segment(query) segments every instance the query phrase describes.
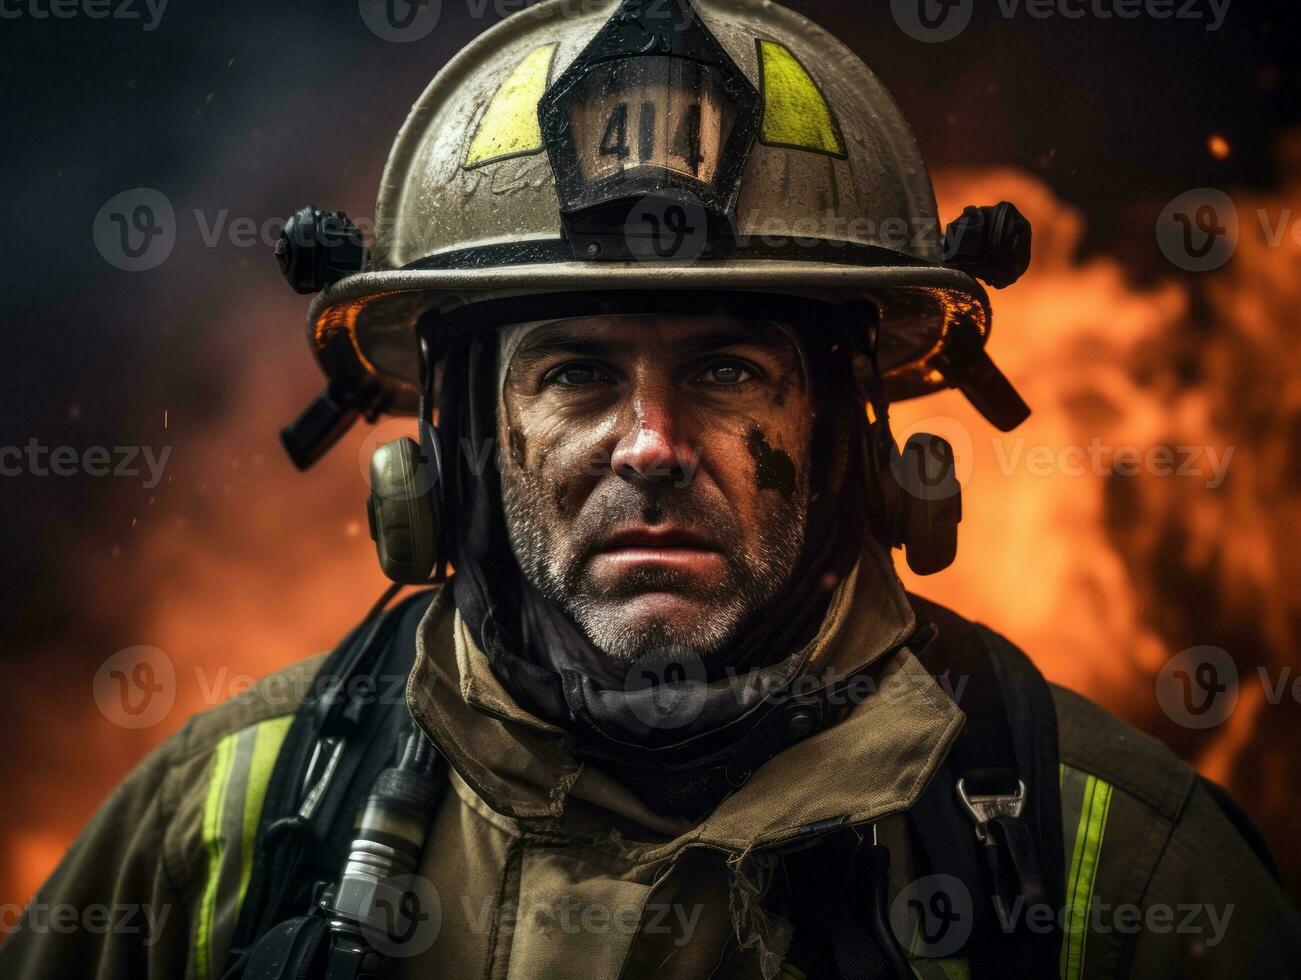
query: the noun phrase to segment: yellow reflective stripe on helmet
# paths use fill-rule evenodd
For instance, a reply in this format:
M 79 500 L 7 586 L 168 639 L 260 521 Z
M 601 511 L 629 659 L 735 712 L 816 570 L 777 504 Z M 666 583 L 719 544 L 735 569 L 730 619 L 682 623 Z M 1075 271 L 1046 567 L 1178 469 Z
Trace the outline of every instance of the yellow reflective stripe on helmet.
M 550 44 L 535 49 L 516 67 L 493 96 L 481 117 L 469 145 L 463 167 L 468 169 L 512 157 L 537 153 L 544 149 L 538 115 L 538 103 L 545 91 L 556 44 Z
M 830 107 L 817 84 L 788 48 L 774 41 L 759 39 L 757 43 L 759 55 L 760 83 L 763 108 L 760 141 L 765 144 L 844 157 L 846 153 L 840 131 Z
M 1098 863 L 1112 796 L 1112 785 L 1096 777 L 1066 766 L 1061 766 L 1062 803 L 1065 839 L 1074 841 L 1067 866 L 1065 927 L 1061 955 L 1061 975 L 1064 980 L 1076 980 L 1083 975 L 1088 925 Z
M 274 764 L 293 717 L 282 716 L 256 724 L 224 737 L 215 745 L 203 813 L 202 843 L 208 858 L 205 883 L 196 919 L 190 975 L 197 980 L 212 980 L 222 974 L 221 961 L 229 945 L 250 880 L 255 849 L 256 832 Z

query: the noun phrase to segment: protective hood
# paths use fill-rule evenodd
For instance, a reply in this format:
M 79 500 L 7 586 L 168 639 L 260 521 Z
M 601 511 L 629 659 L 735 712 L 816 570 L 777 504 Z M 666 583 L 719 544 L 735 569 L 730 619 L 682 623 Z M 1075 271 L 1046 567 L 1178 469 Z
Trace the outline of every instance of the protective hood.
M 463 623 L 502 685 L 523 708 L 574 734 L 578 753 L 587 753 L 600 767 L 616 771 L 662 813 L 685 813 L 707 809 L 717 802 L 705 785 L 720 758 L 749 733 L 756 710 L 771 696 L 787 689 L 799 671 L 838 591 L 858 560 L 865 527 L 861 450 L 864 415 L 853 407 L 849 360 L 837 353 L 829 330 L 798 330 L 809 367 L 816 405 L 810 509 L 803 550 L 787 588 L 740 630 L 732 644 L 703 660 L 704 679 L 694 678 L 675 693 L 625 683 L 627 669 L 600 652 L 564 612 L 529 583 L 514 559 L 504 520 L 499 470 L 461 449 L 496 444 L 500 333 L 482 331 L 465 335 L 450 348 L 439 411 L 444 460 L 454 461 L 445 488 L 448 511 L 456 517 L 448 533 L 447 552 L 456 571 L 451 587 Z

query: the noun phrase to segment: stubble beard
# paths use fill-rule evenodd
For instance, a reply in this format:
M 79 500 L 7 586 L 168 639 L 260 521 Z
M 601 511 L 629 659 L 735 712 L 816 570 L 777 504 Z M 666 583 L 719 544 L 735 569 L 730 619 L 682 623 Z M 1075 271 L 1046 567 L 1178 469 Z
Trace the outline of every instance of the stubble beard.
M 649 493 L 622 482 L 599 487 L 586 502 L 564 541 L 565 522 L 556 512 L 546 481 L 512 468 L 503 473 L 503 503 L 511 547 L 527 579 L 543 596 L 557 604 L 604 654 L 623 663 L 684 650 L 704 658 L 728 645 L 751 616 L 768 605 L 787 585 L 801 553 L 807 520 L 808 476 L 802 473 L 794 496 L 765 509 L 754 538 L 743 536 L 738 518 L 721 502 L 699 500 L 690 489 L 653 492 L 662 520 L 701 531 L 727 545 L 723 551 L 726 573 L 718 587 L 703 591 L 685 575 L 669 569 L 649 569 L 622 576 L 617 588 L 599 588 L 586 575 L 596 545 L 613 527 L 639 520 L 652 500 Z M 628 612 L 628 601 L 637 595 L 654 591 L 689 596 L 697 605 L 693 616 L 634 618 Z

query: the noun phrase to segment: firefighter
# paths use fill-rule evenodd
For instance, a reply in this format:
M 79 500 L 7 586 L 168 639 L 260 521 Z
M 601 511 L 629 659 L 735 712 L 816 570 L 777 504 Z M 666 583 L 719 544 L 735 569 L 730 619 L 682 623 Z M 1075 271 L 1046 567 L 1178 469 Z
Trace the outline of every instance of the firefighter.
M 894 445 L 889 403 L 954 386 L 996 427 L 1012 429 L 1029 411 L 984 351 L 992 320 L 985 285 L 1010 286 L 1029 264 L 1030 227 L 1011 204 L 971 208 L 942 235 L 927 171 L 905 122 L 882 86 L 850 50 L 805 18 L 766 0 L 547 0 L 496 25 L 451 60 L 416 103 L 388 158 L 369 250 L 343 214 L 304 208 L 276 248 L 285 277 L 311 300 L 307 335 L 330 383 L 283 439 L 305 468 L 359 417 L 414 414 L 419 434 L 376 451 L 368 513 L 382 568 L 398 584 L 426 586 L 370 617 L 334 650 L 267 679 L 248 695 L 197 716 L 142 764 L 101 808 L 0 950 L 5 976 L 192 977 L 704 977 L 1286 976 L 1301 955 L 1301 928 L 1253 828 L 1229 798 L 1164 749 L 1074 693 L 1047 684 L 1028 659 L 998 634 L 904 591 L 893 567 L 895 550 L 922 575 L 952 562 L 962 513 L 951 448 L 932 435 Z M 147 910 L 138 929 L 42 929 L 41 910 L 98 905 Z

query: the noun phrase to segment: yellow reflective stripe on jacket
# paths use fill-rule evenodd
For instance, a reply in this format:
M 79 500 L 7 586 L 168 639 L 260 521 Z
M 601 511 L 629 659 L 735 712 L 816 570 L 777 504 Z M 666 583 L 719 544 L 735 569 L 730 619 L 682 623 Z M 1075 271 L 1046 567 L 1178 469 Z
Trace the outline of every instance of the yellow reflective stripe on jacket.
M 1066 910 L 1061 957 L 1061 975 L 1064 980 L 1076 980 L 1083 976 L 1087 935 L 1096 874 L 1112 795 L 1112 785 L 1096 777 L 1063 765 L 1060 770 L 1064 841 L 1073 845 L 1067 853 L 1065 894 Z
M 257 828 L 274 763 L 292 720 L 292 714 L 255 724 L 222 738 L 215 747 L 205 801 L 203 821 L 203 845 L 207 858 L 206 880 L 195 924 L 190 976 L 196 980 L 212 980 L 223 972 L 221 962 L 229 945 L 251 876 Z

